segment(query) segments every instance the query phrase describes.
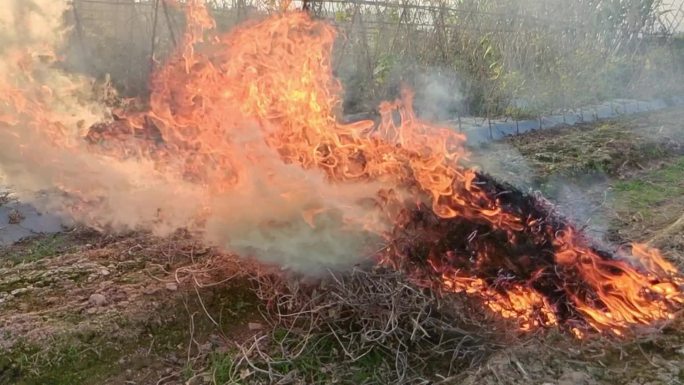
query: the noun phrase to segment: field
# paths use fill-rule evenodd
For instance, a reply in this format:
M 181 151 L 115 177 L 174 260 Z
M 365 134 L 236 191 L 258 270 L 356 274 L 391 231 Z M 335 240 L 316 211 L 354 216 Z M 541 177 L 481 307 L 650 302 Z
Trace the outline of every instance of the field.
M 308 333 L 316 341 L 302 345 L 295 358 L 281 355 L 296 345 L 269 302 L 280 299 L 263 294 L 264 287 L 281 289 L 290 304 L 302 306 L 292 282 L 266 282 L 274 276 L 268 269 L 200 245 L 182 231 L 162 240 L 140 232 L 112 235 L 78 227 L 55 235 L 34 237 L 0 250 L 0 384 L 63 384 L 358 383 L 388 383 L 399 365 L 386 351 L 370 344 L 369 353 L 350 361 L 347 350 L 355 347 L 341 343 L 338 334 Z M 562 212 L 591 231 L 594 236 L 619 244 L 630 241 L 651 242 L 663 250 L 672 262 L 684 269 L 684 109 L 671 109 L 633 117 L 529 133 L 473 150 L 470 162 L 499 178 L 526 189 L 539 190 L 557 204 Z M 684 383 L 684 318 L 680 313 L 670 322 L 636 337 L 624 339 L 590 336 L 581 341 L 553 329 L 510 337 L 511 329 L 503 328 L 473 332 L 482 351 L 465 354 L 461 365 L 440 381 L 440 367 L 425 366 L 423 375 L 443 384 L 671 384 Z M 301 282 L 302 292 L 343 293 L 353 287 L 353 279 Z M 376 272 L 388 287 L 402 279 Z M 263 351 L 248 351 L 255 339 L 270 342 L 260 345 Z M 501 333 L 509 335 L 504 344 L 495 337 Z M 301 294 L 303 299 L 313 299 L 312 294 Z

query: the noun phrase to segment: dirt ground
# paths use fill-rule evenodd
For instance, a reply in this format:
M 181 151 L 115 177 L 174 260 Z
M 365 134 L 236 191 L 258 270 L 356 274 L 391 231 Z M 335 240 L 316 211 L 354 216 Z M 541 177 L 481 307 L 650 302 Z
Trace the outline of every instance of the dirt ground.
M 0 384 L 169 384 L 270 383 L 264 380 L 249 380 L 257 374 L 245 369 L 232 374 L 231 357 L 241 344 L 261 334 L 271 326 L 264 316 L 265 304 L 258 297 L 249 273 L 257 265 L 200 245 L 182 231 L 162 240 L 140 233 L 108 235 L 81 227 L 57 235 L 38 236 L 0 250 Z M 684 213 L 684 111 L 673 109 L 630 118 L 530 133 L 473 150 L 472 163 L 522 188 L 540 190 L 574 220 L 585 225 L 597 237 L 612 242 L 650 242 L 664 250 L 668 258 L 684 269 L 684 227 L 680 219 Z M 684 317 L 680 313 L 673 321 L 624 341 L 600 336 L 580 341 L 553 329 L 519 337 L 517 342 L 496 350 L 475 367 L 433 383 L 452 384 L 532 384 L 587 385 L 610 384 L 648 385 L 684 383 Z M 278 383 L 348 383 L 329 373 L 308 381 L 282 381 Z M 362 379 L 356 383 L 384 383 L 377 379 Z M 325 373 L 324 367 L 297 368 Z

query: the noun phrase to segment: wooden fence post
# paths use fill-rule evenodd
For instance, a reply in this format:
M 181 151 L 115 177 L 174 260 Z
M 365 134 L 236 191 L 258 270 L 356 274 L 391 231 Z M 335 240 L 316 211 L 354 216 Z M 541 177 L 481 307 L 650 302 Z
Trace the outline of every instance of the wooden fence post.
M 168 6 L 166 2 L 166 0 L 162 0 L 162 7 L 164 12 L 167 25 L 172 42 L 175 48 L 177 45 L 177 43 L 174 29 L 173 27 L 171 18 L 168 10 Z
M 149 73 L 152 74 L 154 70 L 155 63 L 154 59 L 156 44 L 156 36 L 158 20 L 158 13 L 160 0 L 155 0 L 155 5 L 153 19 L 152 34 L 151 39 L 150 60 L 150 64 Z

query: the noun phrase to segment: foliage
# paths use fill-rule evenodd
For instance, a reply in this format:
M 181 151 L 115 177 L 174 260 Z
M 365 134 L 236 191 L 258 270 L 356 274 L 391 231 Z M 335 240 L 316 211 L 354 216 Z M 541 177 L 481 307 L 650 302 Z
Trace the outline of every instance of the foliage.
M 400 82 L 416 85 L 420 77 L 440 69 L 453 73 L 458 82 L 453 92 L 463 95 L 459 114 L 485 116 L 508 115 L 515 117 L 574 108 L 613 98 L 648 98 L 678 95 L 684 92 L 684 37 L 672 38 L 661 21 L 661 0 L 549 0 L 545 1 L 487 0 L 474 2 L 448 1 L 389 0 L 373 2 L 350 2 L 319 2 L 311 7 L 315 16 L 329 20 L 338 26 L 342 37 L 335 49 L 336 74 L 342 79 L 346 89 L 344 109 L 349 113 L 373 110 L 379 101 L 396 98 Z M 174 8 L 157 17 L 157 27 L 153 29 L 154 11 L 153 2 L 140 2 L 125 6 L 112 6 L 105 1 L 97 4 L 76 2 L 81 19 L 70 17 L 69 24 L 74 25 L 68 58 L 72 68 L 103 78 L 108 73 L 125 96 L 145 94 L 151 59 L 159 63 L 172 48 L 171 35 L 180 36 L 183 24 L 182 12 Z M 229 29 L 248 17 L 267 13 L 259 0 L 232 2 L 212 2 L 219 29 Z M 152 30 L 155 34 L 155 53 L 151 58 Z

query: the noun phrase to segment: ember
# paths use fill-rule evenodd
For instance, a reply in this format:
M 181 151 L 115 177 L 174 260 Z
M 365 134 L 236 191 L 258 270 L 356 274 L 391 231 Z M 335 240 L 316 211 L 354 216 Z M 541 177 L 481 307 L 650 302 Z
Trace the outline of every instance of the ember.
M 183 180 L 202 190 L 203 203 L 221 199 L 223 193 L 244 188 L 242 182 L 256 169 L 268 176 L 264 189 L 280 192 L 278 174 L 279 167 L 265 168 L 265 153 L 277 153 L 279 165 L 324 173 L 325 182 L 336 189 L 361 185 L 375 190 L 370 203 L 366 214 L 342 219 L 347 227 L 360 227 L 385 239 L 388 246 L 377 256 L 381 263 L 406 272 L 418 283 L 443 293 L 461 292 L 477 298 L 496 315 L 515 321 L 522 330 L 561 325 L 581 337 L 588 328 L 622 335 L 632 326 L 667 320 L 684 301 L 682 276 L 656 251 L 642 245 L 633 245 L 632 252 L 600 250 L 538 197 L 526 195 L 462 165 L 467 156 L 464 136 L 449 128 L 423 121 L 413 113 L 413 93 L 405 88 L 399 100 L 380 104 L 380 123 L 365 120 L 343 124 L 339 118 L 341 84 L 332 76 L 331 54 L 336 35 L 334 28 L 301 12 L 286 12 L 221 35 L 212 33 L 215 23 L 200 0 L 187 1 L 187 31 L 176 53 L 153 75 L 149 109 L 141 112 L 120 112 L 115 122 L 93 126 L 87 136 L 87 151 L 106 159 L 151 161 L 156 171 L 172 180 Z M 308 205 L 297 213 L 312 229 L 318 225 L 317 218 L 330 208 L 324 205 Z M 195 213 L 200 227 L 212 208 L 208 203 Z M 56 146 L 63 138 L 65 129 L 47 124 L 45 130 L 53 127 Z M 250 191 L 236 205 L 250 205 Z M 308 191 L 290 190 L 288 199 Z M 631 254 L 637 261 L 627 261 Z

